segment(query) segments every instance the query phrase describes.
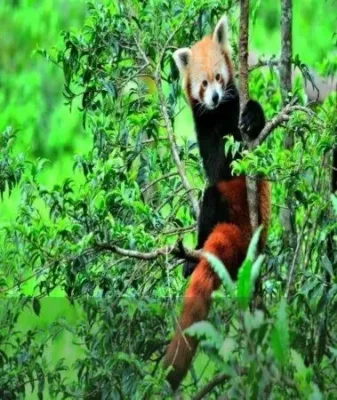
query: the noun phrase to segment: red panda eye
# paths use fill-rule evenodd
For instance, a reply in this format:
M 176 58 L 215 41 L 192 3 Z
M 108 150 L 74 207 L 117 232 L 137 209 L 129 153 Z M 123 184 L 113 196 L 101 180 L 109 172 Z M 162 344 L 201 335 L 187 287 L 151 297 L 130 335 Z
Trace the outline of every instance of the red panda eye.
M 207 80 L 203 80 L 202 85 L 205 87 L 207 87 L 208 83 Z
M 215 75 L 217 76 L 215 77 L 217 82 L 218 81 L 219 81 L 221 77 L 219 73 Z

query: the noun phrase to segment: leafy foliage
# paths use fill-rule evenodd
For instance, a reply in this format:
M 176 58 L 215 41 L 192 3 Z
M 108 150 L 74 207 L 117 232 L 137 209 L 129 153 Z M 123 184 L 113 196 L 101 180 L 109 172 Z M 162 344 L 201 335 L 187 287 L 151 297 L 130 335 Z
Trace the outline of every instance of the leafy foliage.
M 4 192 L 7 190 L 9 194 L 13 191 L 12 190 L 21 179 L 24 168 L 24 161 L 22 153 L 17 156 L 12 157 L 12 150 L 13 142 L 15 138 L 15 135 L 10 128 L 3 132 L 0 138 L 0 195 L 3 196 Z

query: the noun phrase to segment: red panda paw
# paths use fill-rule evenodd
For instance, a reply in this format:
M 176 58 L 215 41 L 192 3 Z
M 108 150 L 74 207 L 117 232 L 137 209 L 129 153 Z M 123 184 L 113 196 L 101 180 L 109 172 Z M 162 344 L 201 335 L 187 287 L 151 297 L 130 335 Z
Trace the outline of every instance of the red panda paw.
M 193 272 L 196 267 L 197 263 L 193 261 L 185 261 L 183 267 L 183 276 L 185 279 L 189 277 Z
M 245 106 L 241 116 L 240 123 L 240 129 L 252 139 L 256 138 L 265 126 L 265 119 L 264 112 L 260 104 L 256 101 L 252 100 L 248 100 Z

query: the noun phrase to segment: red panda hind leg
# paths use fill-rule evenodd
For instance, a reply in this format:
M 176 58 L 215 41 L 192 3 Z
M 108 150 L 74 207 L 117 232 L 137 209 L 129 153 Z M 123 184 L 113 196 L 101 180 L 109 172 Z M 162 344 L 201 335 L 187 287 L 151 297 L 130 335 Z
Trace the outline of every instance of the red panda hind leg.
M 203 259 L 198 264 L 192 275 L 187 289 L 185 295 L 181 314 L 175 334 L 167 350 L 164 360 L 164 368 L 172 367 L 167 379 L 174 391 L 177 388 L 189 369 L 191 363 L 196 350 L 197 344 L 197 340 L 182 333 L 183 331 L 194 323 L 206 319 L 208 315 L 209 311 L 211 296 L 212 292 L 218 289 L 220 284 L 219 278 L 205 259 Z M 244 236 L 239 228 L 235 225 L 226 223 L 222 223 L 217 225 L 205 243 L 203 250 L 211 253 L 218 257 L 225 265 L 231 275 L 234 277 L 244 258 L 247 246 L 244 242 Z

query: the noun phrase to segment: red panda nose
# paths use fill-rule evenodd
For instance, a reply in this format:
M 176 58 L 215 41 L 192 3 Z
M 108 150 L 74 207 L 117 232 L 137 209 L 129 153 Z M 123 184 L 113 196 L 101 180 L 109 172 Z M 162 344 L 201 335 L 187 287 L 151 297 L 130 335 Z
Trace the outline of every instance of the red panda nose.
M 212 102 L 213 100 L 214 105 L 218 105 L 217 104 L 219 100 L 219 94 L 216 92 L 215 92 L 212 97 Z

